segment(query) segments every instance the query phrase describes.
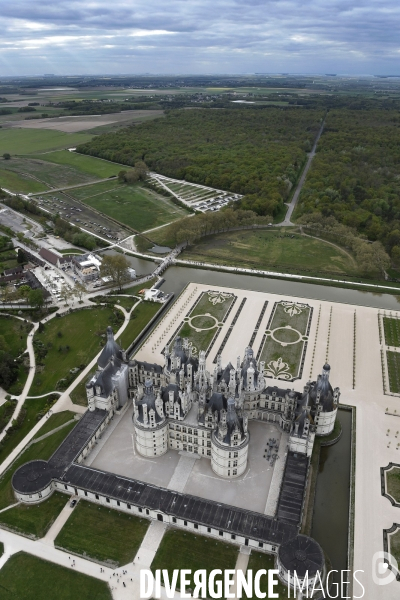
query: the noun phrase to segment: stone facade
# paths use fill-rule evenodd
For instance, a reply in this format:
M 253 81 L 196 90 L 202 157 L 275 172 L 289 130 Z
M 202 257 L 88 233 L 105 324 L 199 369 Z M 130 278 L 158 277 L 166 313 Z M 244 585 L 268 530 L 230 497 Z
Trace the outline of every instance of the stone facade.
M 255 419 L 274 422 L 289 434 L 288 450 L 311 457 L 315 435 L 325 436 L 330 434 L 334 427 L 340 396 L 339 388 L 333 389 L 329 381 L 330 367 L 326 364 L 316 381 L 307 383 L 302 392 L 265 385 L 264 363 L 256 361 L 252 348 L 246 348 L 243 361 L 238 356 L 235 367 L 230 363 L 223 369 L 219 355 L 212 372 L 208 371 L 204 352 L 195 357 L 187 340 L 176 337 L 172 350 L 165 348 L 164 366 L 135 360 L 129 361 L 114 340 L 112 330 L 108 328 L 108 341 L 98 361 L 99 369 L 87 385 L 89 410 L 98 408 L 110 411 L 131 401 L 134 407 L 133 426 L 136 449 L 142 456 L 155 457 L 165 454 L 169 448 L 210 458 L 212 470 L 222 478 L 236 478 L 246 471 L 249 444 L 248 419 Z

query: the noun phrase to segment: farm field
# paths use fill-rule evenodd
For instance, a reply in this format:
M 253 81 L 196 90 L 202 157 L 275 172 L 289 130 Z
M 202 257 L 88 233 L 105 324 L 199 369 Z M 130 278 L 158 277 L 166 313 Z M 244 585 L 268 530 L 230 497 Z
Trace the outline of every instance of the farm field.
M 71 134 L 57 131 L 20 129 L 4 129 L 0 130 L 0 155 L 6 153 L 22 155 L 39 153 L 41 152 L 72 147 L 90 140 L 93 136 L 81 133 Z
M 11 161 L 0 161 L 0 187 L 4 188 L 12 192 L 25 194 L 42 192 L 48 190 L 48 187 L 45 183 L 34 180 L 26 170 L 22 173 L 15 168 L 15 163 L 11 164 Z
M 114 181 L 96 184 L 87 187 L 68 190 L 70 195 L 91 207 L 115 219 L 137 231 L 141 232 L 170 222 L 187 215 L 186 211 L 173 203 L 165 197 L 161 196 L 139 184 L 132 185 L 120 184 Z
M 47 153 L 40 156 L 40 160 L 62 166 L 72 167 L 76 171 L 88 176 L 88 180 L 91 178 L 107 178 L 111 176 L 118 175 L 118 171 L 121 169 L 120 165 L 93 157 L 79 154 L 65 150 Z
M 182 257 L 189 260 L 214 263 L 260 269 L 295 272 L 302 272 L 337 275 L 357 275 L 357 266 L 354 260 L 347 252 L 324 241 L 303 236 L 286 230 L 269 229 L 267 230 L 247 230 L 223 233 L 205 237 L 183 251 Z
M 0 587 L 2 600 L 32 600 L 57 598 L 58 600 L 112 600 L 111 592 L 106 583 L 72 570 L 40 559 L 31 555 L 20 552 L 12 556 L 0 571 Z
M 79 555 L 83 555 L 96 560 L 109 562 L 115 567 L 125 565 L 133 560 L 147 530 L 150 523 L 146 520 L 110 509 L 86 501 L 80 500 L 72 515 L 62 529 L 55 540 L 55 546 Z

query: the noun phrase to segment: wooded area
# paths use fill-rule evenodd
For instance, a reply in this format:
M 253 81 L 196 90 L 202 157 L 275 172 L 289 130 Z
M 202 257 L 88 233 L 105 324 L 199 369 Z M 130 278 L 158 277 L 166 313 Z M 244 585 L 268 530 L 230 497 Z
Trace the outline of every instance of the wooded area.
M 263 110 L 212 109 L 170 110 L 166 117 L 123 129 L 117 132 L 98 136 L 91 141 L 78 147 L 79 152 L 101 157 L 121 164 L 133 165 L 139 160 L 143 160 L 150 169 L 164 175 L 246 195 L 235 207 L 254 210 L 258 215 L 274 215 L 280 210 L 298 176 L 306 156 L 306 152 L 310 150 L 324 114 L 322 110 L 304 110 L 297 108 L 270 108 Z
M 317 153 L 302 191 L 296 215 L 319 213 L 326 217 L 334 216 L 336 220 L 355 229 L 358 233 L 363 234 L 371 241 L 378 240 L 382 242 L 396 264 L 400 266 L 400 115 L 398 110 L 354 110 L 343 109 L 329 112 L 326 121 L 326 126 L 318 144 Z

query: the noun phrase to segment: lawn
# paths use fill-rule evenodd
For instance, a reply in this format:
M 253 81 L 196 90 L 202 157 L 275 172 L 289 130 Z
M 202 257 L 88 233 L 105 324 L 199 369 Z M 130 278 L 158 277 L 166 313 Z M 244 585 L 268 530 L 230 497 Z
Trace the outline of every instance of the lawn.
M 306 272 L 312 274 L 355 275 L 357 271 L 354 261 L 347 253 L 324 241 L 314 239 L 290 232 L 273 228 L 266 230 L 248 230 L 224 233 L 205 237 L 183 252 L 183 258 L 195 261 L 215 263 L 259 269 L 294 272 Z
M 35 180 L 26 175 L 5 168 L 10 161 L 0 162 L 0 186 L 12 192 L 25 193 L 23 194 L 40 192 L 48 190 L 48 188 L 45 184 Z
M 154 285 L 155 281 L 156 280 L 151 280 L 141 284 L 127 288 L 122 291 L 123 294 L 136 295 L 138 296 L 140 291 L 143 289 L 147 289 L 152 287 Z
M 122 348 L 127 349 L 133 341 L 140 333 L 143 329 L 159 310 L 161 309 L 162 305 L 158 303 L 150 302 L 141 302 L 134 310 L 131 314 L 130 320 L 126 328 L 118 339 L 118 341 Z
M 400 320 L 395 318 L 383 317 L 383 321 L 385 338 L 385 342 L 388 346 L 399 347 L 400 345 Z
M 387 362 L 389 379 L 389 385 L 391 393 L 400 393 L 400 353 L 392 351 L 386 351 Z
M 87 407 L 88 405 L 86 390 L 86 384 L 92 377 L 95 374 L 96 370 L 95 368 L 91 373 L 86 376 L 72 391 L 70 394 L 70 397 L 73 403 L 78 405 Z
M 43 538 L 58 516 L 68 500 L 68 496 L 55 491 L 49 498 L 40 504 L 28 505 L 21 504 L 6 511 L 0 513 L 0 524 L 5 527 L 23 535 L 37 539 Z
M 168 199 L 139 184 L 129 185 L 109 181 L 68 191 L 72 196 L 91 207 L 109 216 L 139 232 L 160 226 L 187 215 L 186 211 L 173 203 Z
M 8 352 L 15 358 L 25 351 L 27 347 L 27 336 L 32 327 L 32 325 L 13 317 L 0 316 L 0 349 Z
M 122 296 L 97 296 L 95 299 L 102 303 L 106 302 L 107 303 L 111 303 L 114 305 L 116 304 L 122 306 L 125 310 L 130 311 L 134 304 L 138 302 L 137 298 Z
M 386 487 L 388 494 L 392 496 L 395 501 L 400 504 L 400 468 L 396 467 L 386 472 Z
M 189 569 L 193 572 L 200 569 L 205 569 L 208 575 L 213 569 L 217 568 L 222 570 L 235 568 L 238 552 L 238 548 L 232 545 L 203 536 L 196 535 L 176 529 L 172 529 L 165 533 L 151 566 L 153 572 L 157 569 L 168 569 L 170 581 L 173 569 Z M 194 589 L 193 577 L 191 580 L 190 588 Z
M 133 560 L 140 546 L 149 525 L 148 520 L 129 515 L 88 502 L 81 500 L 55 540 L 55 546 L 70 552 L 104 562 L 108 562 L 115 567 L 125 565 Z
M 0 572 L 0 587 L 2 600 L 37 600 L 46 598 L 48 600 L 112 600 L 111 592 L 106 583 L 85 575 L 21 552 L 14 555 L 8 560 Z
M 51 150 L 62 149 L 76 146 L 92 139 L 92 135 L 78 133 L 70 134 L 55 130 L 35 129 L 14 128 L 10 129 L 4 129 L 0 130 L 0 155 L 7 153 L 20 155 L 35 154 Z
M 35 435 L 33 438 L 34 439 L 38 438 L 63 425 L 74 419 L 76 413 L 69 411 L 64 411 L 57 413 L 53 414 L 48 418 L 46 422 Z
M 64 150 L 52 153 L 48 153 L 42 156 L 41 159 L 59 165 L 66 165 L 73 168 L 78 171 L 94 178 L 107 178 L 118 174 L 122 167 L 119 165 L 100 159 Z
M 253 581 L 255 573 L 259 570 L 264 569 L 268 570 L 275 568 L 275 561 L 274 556 L 253 551 L 251 553 L 248 565 L 248 569 L 253 571 Z M 279 594 L 279 599 L 282 600 L 288 598 L 288 589 L 279 582 L 278 586 L 274 586 L 274 592 Z M 260 589 L 262 593 L 266 593 L 266 599 L 271 598 L 268 594 L 268 581 L 267 576 L 263 575 L 260 580 Z M 253 595 L 250 600 L 255 600 L 256 596 L 253 589 Z M 244 597 L 250 599 L 246 594 Z
M 20 416 L 24 410 L 26 413 L 22 423 L 20 427 L 9 434 L 3 439 L 0 445 L 0 465 L 13 449 L 18 445 L 37 422 L 38 418 L 38 414 L 45 410 L 49 403 L 49 397 L 45 398 L 40 398 L 25 400 Z
M 203 292 L 198 302 L 187 317 L 185 317 L 184 323 L 177 334 L 183 338 L 188 338 L 192 346 L 193 352 L 198 354 L 202 350 L 206 351 L 215 335 L 219 333 L 220 324 L 224 321 L 235 297 L 231 294 L 225 294 L 217 292 Z
M 71 313 L 60 318 L 55 318 L 46 324 L 43 333 L 36 333 L 35 338 L 48 351 L 42 360 L 43 366 L 41 372 L 36 373 L 31 390 L 31 395 L 40 395 L 57 389 L 66 388 L 79 373 L 71 374 L 70 370 L 88 364 L 101 349 L 105 340 L 107 326 L 112 324 L 115 332 L 119 325 L 115 326 L 115 316 L 112 308 L 98 307 L 89 310 L 85 309 Z M 68 380 L 60 383 L 61 379 Z
M 306 306 L 299 304 L 287 302 L 280 302 L 275 305 L 272 321 L 266 333 L 265 341 L 261 352 L 260 359 L 266 363 L 266 374 L 272 377 L 288 380 L 301 376 L 299 372 L 310 314 L 310 308 Z
M 48 460 L 73 428 L 76 423 L 72 423 L 61 430 L 52 434 L 45 439 L 32 444 L 19 456 L 0 478 L 0 510 L 16 502 L 12 488 L 11 483 L 12 476 L 16 469 L 20 466 L 31 460 L 38 459 Z M 11 509 L 0 514 L 0 522 L 3 517 L 15 509 Z M 37 506 L 46 506 L 46 501 Z M 15 521 L 18 523 L 18 516 Z

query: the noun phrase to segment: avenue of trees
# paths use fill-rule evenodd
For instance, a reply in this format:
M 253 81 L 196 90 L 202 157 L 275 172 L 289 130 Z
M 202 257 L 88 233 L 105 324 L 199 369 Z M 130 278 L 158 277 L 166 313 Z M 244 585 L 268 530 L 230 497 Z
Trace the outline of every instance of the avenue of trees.
M 210 110 L 204 109 L 168 111 L 165 117 L 153 120 L 112 133 L 97 136 L 91 141 L 78 147 L 79 152 L 103 158 L 133 167 L 139 161 L 144 161 L 149 169 L 168 176 L 242 194 L 246 196 L 236 207 L 254 210 L 258 215 L 274 215 L 280 210 L 298 176 L 306 156 L 306 152 L 310 150 L 324 115 L 324 110 L 304 110 L 297 108 L 282 108 L 270 107 L 263 111 L 250 108 L 245 110 L 229 109 Z
M 353 110 L 343 109 L 330 111 L 327 117 L 325 130 L 318 144 L 317 152 L 303 188 L 297 210 L 297 215 L 319 214 L 325 217 L 332 216 L 339 222 L 353 229 L 371 241 L 380 241 L 390 255 L 394 264 L 400 267 L 400 114 L 398 110 Z

